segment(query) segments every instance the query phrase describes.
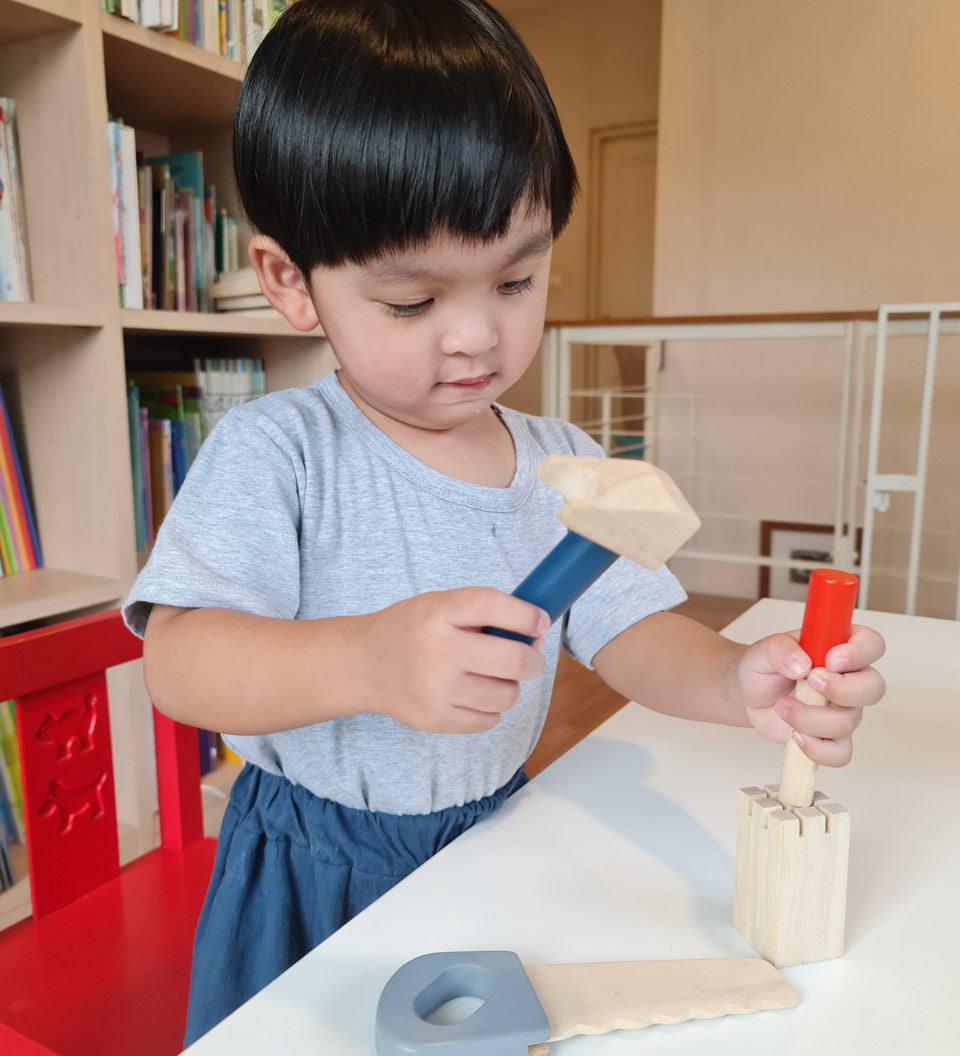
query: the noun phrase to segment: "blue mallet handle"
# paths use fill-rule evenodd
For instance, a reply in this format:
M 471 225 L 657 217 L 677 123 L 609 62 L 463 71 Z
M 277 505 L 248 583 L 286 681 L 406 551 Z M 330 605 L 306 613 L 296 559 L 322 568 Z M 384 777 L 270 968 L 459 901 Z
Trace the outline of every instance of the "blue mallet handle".
M 599 545 L 572 531 L 568 533 L 513 591 L 513 596 L 526 600 L 546 611 L 553 624 L 618 557 L 617 553 Z M 484 632 L 530 644 L 535 640 L 531 637 L 493 627 L 484 627 Z

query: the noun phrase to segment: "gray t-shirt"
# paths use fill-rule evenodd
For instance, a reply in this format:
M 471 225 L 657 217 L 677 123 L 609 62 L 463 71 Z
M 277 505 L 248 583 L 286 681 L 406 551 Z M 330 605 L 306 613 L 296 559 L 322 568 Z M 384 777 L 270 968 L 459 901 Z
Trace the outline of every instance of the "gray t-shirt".
M 208 436 L 158 534 L 151 556 L 123 604 L 124 620 L 141 636 L 152 604 L 228 608 L 280 619 L 312 619 L 372 612 L 426 591 L 481 585 L 511 592 L 566 532 L 555 517 L 563 498 L 536 477 L 535 466 L 548 454 L 602 455 L 598 445 L 570 424 L 497 408 L 515 443 L 517 470 L 509 488 L 497 489 L 458 481 L 427 467 L 390 440 L 358 409 L 332 372 L 310 386 L 271 394 L 230 411 Z M 351 807 L 405 814 L 427 813 L 480 798 L 502 786 L 523 763 L 537 740 L 547 711 L 560 644 L 587 667 L 600 648 L 635 621 L 684 601 L 684 592 L 666 568 L 651 573 L 621 557 L 546 635 L 544 675 L 522 685 L 521 698 L 490 731 L 471 735 L 431 734 L 413 730 L 380 713 L 365 713 L 270 735 L 224 737 L 237 754 L 322 796 Z

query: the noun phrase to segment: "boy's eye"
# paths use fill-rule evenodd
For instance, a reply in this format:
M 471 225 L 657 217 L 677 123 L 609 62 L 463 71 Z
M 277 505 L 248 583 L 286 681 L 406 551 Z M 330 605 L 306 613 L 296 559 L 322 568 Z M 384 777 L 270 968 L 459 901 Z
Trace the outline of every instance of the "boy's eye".
M 511 294 L 520 294 L 528 292 L 534 288 L 535 282 L 533 276 L 529 276 L 523 279 L 506 282 L 501 285 L 501 289 L 506 293 Z
M 412 318 L 423 314 L 432 302 L 432 298 L 424 301 L 412 304 L 403 304 L 383 303 L 384 309 L 391 315 L 397 318 Z

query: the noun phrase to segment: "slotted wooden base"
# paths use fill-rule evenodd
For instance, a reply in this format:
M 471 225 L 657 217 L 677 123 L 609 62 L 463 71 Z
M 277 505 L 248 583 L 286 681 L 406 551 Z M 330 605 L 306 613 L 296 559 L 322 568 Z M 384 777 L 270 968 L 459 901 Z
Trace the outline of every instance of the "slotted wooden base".
M 820 791 L 815 793 L 811 807 L 785 808 L 778 800 L 779 785 L 739 789 L 734 902 L 734 925 L 760 955 L 778 967 L 813 962 L 840 956 L 843 952 L 850 825 L 850 814 Z

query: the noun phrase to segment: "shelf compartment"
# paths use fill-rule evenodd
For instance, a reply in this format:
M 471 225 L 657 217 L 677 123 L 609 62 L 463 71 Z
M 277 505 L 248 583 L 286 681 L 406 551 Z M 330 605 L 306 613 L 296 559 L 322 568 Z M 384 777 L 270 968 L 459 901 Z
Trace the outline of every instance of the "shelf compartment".
M 157 132 L 195 130 L 231 124 L 244 68 L 241 64 L 170 36 L 101 12 L 101 21 L 108 102 L 112 113 L 137 128 Z
M 82 6 L 79 0 L 0 0 L 0 46 L 18 42 L 65 29 L 78 27 L 82 21 Z
M 89 607 L 118 603 L 125 594 L 128 585 L 121 579 L 93 575 L 62 569 L 46 568 L 4 576 L 0 581 L 0 626 L 7 627 L 50 617 L 58 617 Z

